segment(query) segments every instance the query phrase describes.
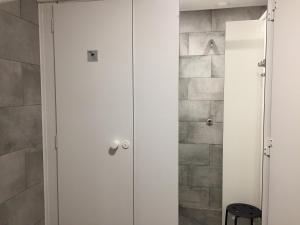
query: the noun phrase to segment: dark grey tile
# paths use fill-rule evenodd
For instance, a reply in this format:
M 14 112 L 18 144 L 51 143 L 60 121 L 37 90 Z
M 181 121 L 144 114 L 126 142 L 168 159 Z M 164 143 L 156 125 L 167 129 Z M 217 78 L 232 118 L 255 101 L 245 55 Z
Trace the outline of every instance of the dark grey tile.
M 182 78 L 180 79 L 179 80 L 179 99 L 187 99 L 188 97 L 188 87 L 190 80 L 191 79 L 186 78 Z
M 222 185 L 222 170 L 219 168 L 212 168 L 205 166 L 191 166 L 191 179 L 192 187 L 221 187 Z
M 223 122 L 224 112 L 224 101 L 211 101 L 211 109 L 210 113 L 211 117 L 212 118 L 214 122 Z
M 189 55 L 224 55 L 225 51 L 225 33 L 223 32 L 205 32 L 201 33 L 191 33 L 189 36 Z M 211 40 L 213 44 L 211 46 Z
M 197 208 L 199 209 L 204 208 L 208 208 L 209 206 L 209 188 L 204 187 L 202 188 L 193 188 L 193 189 L 186 187 L 181 187 L 179 190 L 179 202 L 182 207 L 193 208 Z
M 22 105 L 23 103 L 23 83 L 20 63 L 4 60 L 0 59 L 0 107 L 7 106 L 13 106 Z
M 0 155 L 22 149 L 35 146 L 42 143 L 41 106 L 26 106 L 24 107 L 0 108 Z
M 179 165 L 179 185 L 182 186 L 189 186 L 190 172 L 189 166 L 183 165 Z
M 180 135 L 180 143 L 197 144 L 222 144 L 223 140 L 223 124 L 219 123 L 214 123 L 212 126 L 208 126 L 206 123 L 202 122 L 180 122 L 180 129 L 179 127 Z
M 1 12 L 0 13 L 0 58 L 10 59 L 16 61 L 24 62 L 34 64 L 39 64 L 39 37 L 38 26 L 11 15 Z
M 23 151 L 19 151 L 1 156 L 0 159 L 0 204 L 19 193 L 26 189 L 26 175 L 25 171 L 26 171 L 25 157 L 26 151 L 22 150 Z
M 195 32 L 200 32 L 211 31 L 212 27 L 212 18 L 211 11 L 209 10 L 202 10 L 200 11 L 186 11 L 180 12 L 180 33 Z
M 180 144 L 179 147 L 179 160 L 180 164 L 188 164 L 205 165 L 209 165 L 210 155 L 209 150 L 210 152 L 210 148 L 208 144 Z
M 211 187 L 209 193 L 210 191 L 209 196 L 209 207 L 213 209 L 221 209 L 222 207 L 222 188 L 218 187 Z
M 44 218 L 42 219 L 35 224 L 36 225 L 45 225 L 45 219 Z
M 212 58 L 212 77 L 224 77 L 225 73 L 225 56 L 223 55 L 213 55 Z
M 180 207 L 179 211 L 180 221 L 180 225 L 221 225 L 222 223 L 222 212 L 219 210 L 200 209 L 196 209 L 186 208 Z
M 14 15 L 19 16 L 20 16 L 20 0 L 10 0 L 8 1 L 0 1 L 0 9 Z
M 27 186 L 31 186 L 35 184 L 40 183 L 43 181 L 43 152 L 41 148 L 36 148 L 38 149 L 29 149 L 27 152 L 26 158 L 27 172 Z
M 188 44 L 189 36 L 188 38 L 189 34 L 187 33 L 183 33 L 181 34 L 180 35 L 180 56 L 188 55 Z
M 210 163 L 211 167 L 216 168 L 222 168 L 223 164 L 223 146 L 221 145 L 210 145 Z
M 36 24 L 38 24 L 38 7 L 37 0 L 20 0 L 21 2 L 21 17 Z
M 180 77 L 211 77 L 211 57 L 209 56 L 182 56 L 184 57 L 180 57 L 180 71 L 179 73 Z
M 184 122 L 194 121 L 198 122 L 205 121 L 210 117 L 210 102 L 208 101 L 194 101 L 184 100 L 180 100 L 179 103 L 179 121 Z
M 35 65 L 26 64 L 22 64 L 22 70 L 24 86 L 24 105 L 42 104 L 41 103 L 41 87 L 40 70 L 39 66 Z
M 257 7 L 249 7 L 235 8 L 221 9 L 213 10 L 212 13 L 212 30 L 215 31 L 225 31 L 225 23 L 229 21 L 253 20 L 259 19 L 262 15 L 265 12 L 266 8 L 265 6 L 259 6 Z
M 13 198 L 0 205 L 0 224 L 7 225 L 20 225 L 29 224 L 27 225 L 35 224 L 39 221 L 44 217 L 44 206 L 43 185 L 41 184 L 34 186 L 19 194 Z
M 224 98 L 224 79 L 222 78 L 192 78 L 189 83 L 188 88 L 188 98 L 192 100 L 223 100 Z
M 179 143 L 188 143 L 187 141 L 189 129 L 189 123 L 185 122 L 179 122 Z

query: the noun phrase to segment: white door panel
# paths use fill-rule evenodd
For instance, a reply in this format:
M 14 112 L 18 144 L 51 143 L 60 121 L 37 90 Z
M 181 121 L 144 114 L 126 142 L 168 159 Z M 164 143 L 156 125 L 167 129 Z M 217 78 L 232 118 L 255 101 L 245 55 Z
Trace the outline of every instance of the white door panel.
M 132 76 L 132 0 L 110 0 L 106 1 L 60 3 L 54 6 L 56 82 L 58 145 L 58 175 L 59 215 L 60 225 L 133 225 L 133 145 L 126 150 L 119 148 L 115 154 L 111 156 L 109 149 L 112 141 L 116 139 L 133 141 L 133 109 Z M 98 50 L 98 62 L 87 62 L 87 50 Z
M 255 20 L 249 21 L 235 21 L 226 23 L 226 40 L 225 63 L 224 114 L 223 158 L 223 221 L 225 217 L 226 206 L 232 203 L 241 202 L 251 204 L 257 207 L 261 208 L 261 179 L 263 143 L 262 137 L 263 125 L 263 104 L 264 78 L 260 75 L 264 72 L 264 68 L 258 67 L 256 64 L 264 58 L 265 28 L 265 21 Z
M 300 199 L 300 165 L 299 167 L 300 153 L 299 141 L 300 133 L 300 69 L 299 65 L 300 33 L 300 25 L 299 27 L 300 16 L 299 12 L 300 4 L 300 0 L 277 0 L 278 5 L 275 12 L 274 33 L 273 69 L 272 98 L 272 129 L 273 147 L 271 151 L 270 166 L 270 184 L 269 207 L 269 225 L 299 225 Z

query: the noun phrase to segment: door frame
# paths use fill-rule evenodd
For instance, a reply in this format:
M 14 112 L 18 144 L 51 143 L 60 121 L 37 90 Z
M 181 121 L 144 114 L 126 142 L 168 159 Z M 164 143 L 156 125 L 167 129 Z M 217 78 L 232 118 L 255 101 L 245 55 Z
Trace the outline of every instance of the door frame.
M 39 11 L 39 26 L 40 48 L 41 93 L 42 99 L 42 120 L 43 142 L 43 156 L 44 184 L 45 218 L 45 225 L 59 225 L 58 190 L 58 167 L 57 162 L 56 139 L 57 128 L 56 115 L 56 104 L 55 81 L 55 55 L 53 25 L 53 4 L 57 3 L 45 3 L 38 5 Z

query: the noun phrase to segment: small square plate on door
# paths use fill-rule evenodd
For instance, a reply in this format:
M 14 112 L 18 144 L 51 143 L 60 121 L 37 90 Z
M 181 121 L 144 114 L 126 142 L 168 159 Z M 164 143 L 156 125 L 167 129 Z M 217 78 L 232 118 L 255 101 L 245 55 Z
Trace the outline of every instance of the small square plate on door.
M 96 50 L 88 50 L 87 53 L 87 58 L 88 62 L 97 62 L 98 60 L 98 51 Z

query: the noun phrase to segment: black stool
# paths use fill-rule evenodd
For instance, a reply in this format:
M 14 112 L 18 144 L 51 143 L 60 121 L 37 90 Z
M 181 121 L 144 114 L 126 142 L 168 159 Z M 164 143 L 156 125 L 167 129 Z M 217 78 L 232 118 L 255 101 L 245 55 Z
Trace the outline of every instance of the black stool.
M 256 207 L 251 205 L 240 203 L 234 203 L 236 204 L 231 204 L 227 206 L 226 211 L 225 221 L 225 225 L 227 225 L 228 216 L 228 212 L 229 213 L 235 216 L 235 220 L 234 224 L 237 225 L 238 219 L 239 218 L 245 218 L 250 220 L 252 225 L 254 224 L 254 219 L 261 218 L 262 216 L 262 211 Z

